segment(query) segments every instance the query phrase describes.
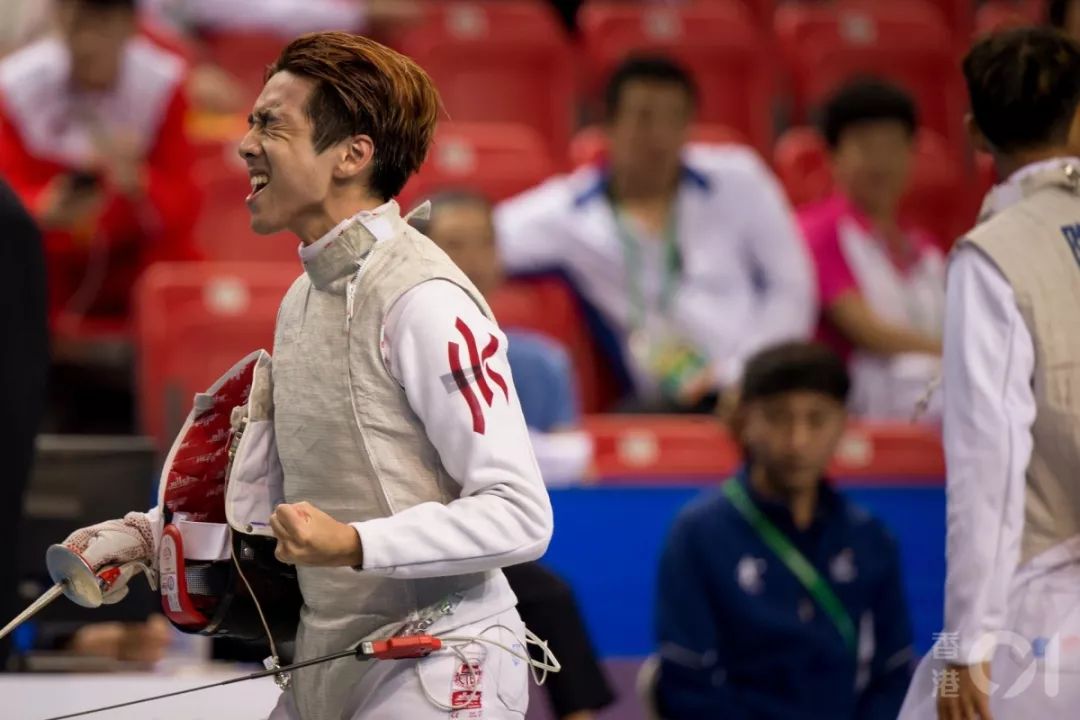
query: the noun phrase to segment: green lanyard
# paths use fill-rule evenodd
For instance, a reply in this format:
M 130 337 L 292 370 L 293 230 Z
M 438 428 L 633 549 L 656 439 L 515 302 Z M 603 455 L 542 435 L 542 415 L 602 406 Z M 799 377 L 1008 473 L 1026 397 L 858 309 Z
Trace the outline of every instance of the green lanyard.
M 642 327 L 645 321 L 646 312 L 642 278 L 641 242 L 630 229 L 623 218 L 623 212 L 613 200 L 612 206 L 617 235 L 623 250 L 631 307 L 630 327 L 634 329 Z M 677 282 L 682 270 L 682 260 L 677 241 L 677 229 L 676 214 L 673 207 L 664 229 L 664 271 L 659 308 L 662 313 L 666 314 L 670 306 Z
M 764 516 L 738 480 L 732 477 L 723 485 L 723 492 L 732 504 L 756 532 L 769 549 L 778 557 L 807 590 L 832 621 L 851 652 L 855 652 L 857 635 L 853 621 L 841 602 L 827 582 L 805 557 L 775 525 Z

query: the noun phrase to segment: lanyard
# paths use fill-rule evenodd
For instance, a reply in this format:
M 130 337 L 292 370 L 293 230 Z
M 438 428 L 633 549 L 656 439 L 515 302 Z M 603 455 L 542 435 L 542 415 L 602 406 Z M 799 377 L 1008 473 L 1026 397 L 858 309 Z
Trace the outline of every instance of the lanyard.
M 807 590 L 832 621 L 849 649 L 854 652 L 856 648 L 856 630 L 851 617 L 826 581 L 805 557 L 777 527 L 763 515 L 739 481 L 733 478 L 728 480 L 723 487 L 723 492 L 737 510 L 756 532 L 769 549 L 777 556 Z
M 635 233 L 631 231 L 618 204 L 613 201 L 612 206 L 617 235 L 623 250 L 631 306 L 630 327 L 636 329 L 644 326 L 646 313 L 643 285 L 643 272 L 641 254 L 641 242 Z M 668 216 L 663 233 L 664 270 L 659 307 L 661 313 L 666 314 L 669 308 L 682 267 L 682 260 L 677 241 L 677 229 L 676 214 L 673 207 Z

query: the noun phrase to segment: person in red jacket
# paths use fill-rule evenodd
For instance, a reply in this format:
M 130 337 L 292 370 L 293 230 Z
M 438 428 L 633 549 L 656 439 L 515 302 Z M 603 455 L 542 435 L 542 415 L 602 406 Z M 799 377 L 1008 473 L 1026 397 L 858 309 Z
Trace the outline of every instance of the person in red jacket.
M 198 208 L 198 193 L 192 175 L 192 154 L 184 128 L 187 105 L 184 90 L 187 69 L 184 60 L 137 34 L 135 0 L 59 0 L 56 7 L 58 34 L 45 37 L 0 61 L 0 172 L 31 211 L 44 233 L 49 291 L 49 314 L 53 331 L 60 337 L 94 327 L 124 328 L 133 283 L 148 265 L 154 261 L 197 259 L 191 232 Z

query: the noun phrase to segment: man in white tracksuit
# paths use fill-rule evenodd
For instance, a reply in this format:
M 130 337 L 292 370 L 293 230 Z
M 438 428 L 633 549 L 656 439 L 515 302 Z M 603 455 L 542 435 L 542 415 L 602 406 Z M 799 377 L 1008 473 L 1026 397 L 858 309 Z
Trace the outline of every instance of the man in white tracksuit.
M 944 355 L 944 437 L 947 466 L 948 553 L 944 632 L 917 672 L 900 715 L 901 719 L 985 720 L 1080 717 L 1080 311 L 1080 87 L 1080 46 L 1048 29 L 1011 31 L 979 41 L 963 62 L 971 100 L 973 137 L 994 156 L 1002 183 L 987 196 L 978 226 L 959 242 L 948 269 Z
M 413 621 L 432 634 L 482 638 L 505 646 L 506 650 L 480 643 L 464 648 L 472 669 L 452 653 L 436 653 L 424 659 L 362 663 L 347 659 L 296 671 L 271 718 L 276 720 L 523 719 L 528 699 L 524 628 L 515 608 L 516 600 L 499 568 L 539 558 L 551 538 L 552 514 L 506 360 L 506 341 L 479 292 L 441 250 L 404 221 L 393 198 L 425 158 L 440 104 L 428 76 L 408 59 L 369 40 L 340 32 L 303 36 L 289 45 L 271 68 L 239 150 L 251 174 L 252 191 L 247 200 L 255 232 L 267 234 L 287 229 L 299 237 L 303 272 L 283 300 L 277 322 L 273 358 L 274 427 L 284 478 L 285 500 L 270 517 L 280 560 L 297 565 L 303 599 L 295 660 L 300 661 L 350 647 L 365 638 L 384 636 Z M 161 514 L 156 510 L 80 531 L 68 543 L 93 566 L 152 555 Z

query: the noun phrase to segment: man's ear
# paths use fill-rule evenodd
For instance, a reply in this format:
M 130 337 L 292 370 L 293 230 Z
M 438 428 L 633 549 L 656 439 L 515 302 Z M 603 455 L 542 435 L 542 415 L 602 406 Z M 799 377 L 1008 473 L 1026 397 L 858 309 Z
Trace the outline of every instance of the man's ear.
M 989 142 L 976 123 L 974 119 L 973 114 L 969 112 L 965 114 L 964 120 L 965 130 L 974 149 L 980 152 L 993 154 L 993 150 Z
M 347 180 L 359 177 L 372 167 L 374 158 L 374 143 L 369 135 L 355 135 L 342 142 L 338 150 L 338 160 L 334 170 L 335 179 Z

